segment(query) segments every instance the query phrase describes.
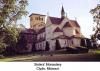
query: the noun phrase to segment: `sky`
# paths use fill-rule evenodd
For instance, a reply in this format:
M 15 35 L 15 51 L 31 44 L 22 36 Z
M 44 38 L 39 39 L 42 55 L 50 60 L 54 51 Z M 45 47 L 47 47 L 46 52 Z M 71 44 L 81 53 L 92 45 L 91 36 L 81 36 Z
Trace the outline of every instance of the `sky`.
M 97 5 L 100 1 L 98 0 L 28 0 L 29 5 L 28 5 L 26 9 L 29 13 L 27 16 L 23 17 L 22 18 L 22 19 L 18 21 L 19 24 L 23 24 L 25 27 L 29 28 L 30 26 L 30 24 L 29 15 L 33 13 L 37 13 L 47 15 L 48 12 L 50 16 L 59 17 L 60 17 L 60 14 L 62 6 L 63 4 L 64 9 L 67 14 L 67 17 L 72 20 L 77 20 L 77 21 L 81 27 L 81 31 L 84 36 L 89 38 L 92 33 L 93 35 L 92 27 L 93 29 L 93 19 L 91 13 L 90 15 L 90 10 L 97 6 Z

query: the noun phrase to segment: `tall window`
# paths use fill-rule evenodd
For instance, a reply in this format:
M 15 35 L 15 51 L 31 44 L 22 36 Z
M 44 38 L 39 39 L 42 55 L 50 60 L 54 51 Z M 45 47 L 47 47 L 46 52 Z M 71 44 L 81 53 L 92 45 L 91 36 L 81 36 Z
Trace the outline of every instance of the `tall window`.
M 43 22 L 43 18 L 41 18 L 42 20 Z

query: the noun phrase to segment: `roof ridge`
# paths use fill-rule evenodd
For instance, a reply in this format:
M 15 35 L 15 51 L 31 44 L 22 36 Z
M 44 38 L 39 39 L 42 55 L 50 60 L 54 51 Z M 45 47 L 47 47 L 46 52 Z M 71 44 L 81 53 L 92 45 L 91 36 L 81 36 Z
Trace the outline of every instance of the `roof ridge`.
M 48 16 L 53 18 L 57 18 L 61 19 L 62 18 L 58 17 Z

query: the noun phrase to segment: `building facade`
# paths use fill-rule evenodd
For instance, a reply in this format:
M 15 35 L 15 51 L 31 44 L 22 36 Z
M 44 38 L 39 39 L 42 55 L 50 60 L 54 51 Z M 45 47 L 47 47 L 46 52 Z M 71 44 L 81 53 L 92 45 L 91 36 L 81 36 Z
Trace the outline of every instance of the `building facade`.
M 64 48 L 68 46 L 77 47 L 75 46 L 80 46 L 80 40 L 82 39 L 79 39 L 83 37 L 82 36 L 79 24 L 78 23 L 76 20 L 71 20 L 67 18 L 69 17 L 65 16 L 65 12 L 63 7 L 62 6 L 61 13 L 61 17 L 60 18 L 54 17 L 53 17 L 48 16 L 47 18 L 46 27 L 46 41 L 48 41 L 50 45 L 50 50 L 52 51 L 56 50 L 55 49 L 56 44 L 55 46 L 56 40 L 59 40 L 61 47 Z
M 45 26 L 45 15 L 38 14 L 34 13 L 33 13 L 29 16 L 30 18 L 30 28 L 36 30 L 34 31 L 38 31 Z
M 35 45 L 36 49 L 36 50 L 41 51 L 41 50 L 44 51 L 46 47 L 46 40 L 45 36 L 46 38 L 45 27 L 41 29 L 40 29 L 37 34 L 37 41 Z
M 62 49 L 63 48 L 64 48 L 68 46 L 75 47 L 80 46 L 81 38 L 83 37 L 81 33 L 81 29 L 77 21 L 75 20 L 70 20 L 66 15 L 65 17 L 65 12 L 63 7 L 62 5 L 61 13 L 61 17 L 60 18 L 56 17 L 47 16 L 46 22 L 45 26 L 41 29 L 40 29 L 38 34 L 37 35 L 38 39 L 37 37 L 37 40 L 43 39 L 41 38 L 45 39 L 41 41 L 43 42 L 38 41 L 36 44 L 36 48 L 38 49 L 38 48 L 42 50 L 45 50 L 46 48 L 46 41 L 47 42 L 49 42 L 49 47 L 50 49 L 48 50 L 53 51 L 55 50 L 55 46 L 57 46 L 55 44 L 57 39 L 60 43 Z M 40 38 L 40 35 L 43 36 L 45 37 Z M 45 29 L 45 30 L 42 29 L 46 28 Z M 45 45 L 45 46 L 43 46 L 41 45 Z M 42 31 L 41 33 L 39 32 Z
M 32 29 L 25 29 L 20 32 L 20 37 L 17 44 L 17 52 L 21 53 L 28 52 L 32 52 L 36 50 L 35 48 L 36 40 L 37 37 L 36 32 Z

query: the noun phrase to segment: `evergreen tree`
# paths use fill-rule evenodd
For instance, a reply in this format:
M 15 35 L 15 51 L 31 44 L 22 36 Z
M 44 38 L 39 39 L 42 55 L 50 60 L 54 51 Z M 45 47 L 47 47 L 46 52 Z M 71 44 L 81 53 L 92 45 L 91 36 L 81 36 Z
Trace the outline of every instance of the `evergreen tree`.
M 27 44 L 27 40 L 24 35 L 25 34 L 21 34 L 17 44 L 18 46 L 18 48 L 22 49 L 26 49 Z
M 56 46 L 56 50 L 60 50 L 61 48 L 59 41 L 60 40 L 56 40 L 56 44 L 55 42 Z
M 82 38 L 81 41 L 81 46 L 86 47 L 86 43 L 84 38 Z
M 92 49 L 93 48 L 92 43 L 90 39 L 86 39 L 87 47 L 88 48 Z

